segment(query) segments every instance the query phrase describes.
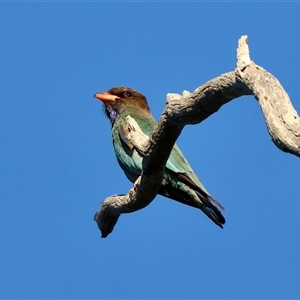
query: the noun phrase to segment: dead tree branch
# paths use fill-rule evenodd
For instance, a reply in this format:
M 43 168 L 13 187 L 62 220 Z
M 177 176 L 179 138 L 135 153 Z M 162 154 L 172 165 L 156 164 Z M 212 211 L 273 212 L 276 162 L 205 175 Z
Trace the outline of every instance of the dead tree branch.
M 247 36 L 242 36 L 239 41 L 237 52 L 237 65 L 235 70 L 224 74 L 207 82 L 191 93 L 185 91 L 182 95 L 168 93 L 166 106 L 159 120 L 151 137 L 144 135 L 135 121 L 128 115 L 127 122 L 127 138 L 139 153 L 144 156 L 142 173 L 128 194 L 111 196 L 103 201 L 99 210 L 94 217 L 104 238 L 111 233 L 117 221 L 120 214 L 134 212 L 150 204 L 155 197 L 163 179 L 164 169 L 172 148 L 185 125 L 200 123 L 218 110 L 225 104 L 234 99 L 246 95 L 254 95 L 261 107 L 268 130 L 276 146 L 280 149 L 300 157 L 300 123 L 298 114 L 293 107 L 287 94 L 277 79 L 271 74 L 250 60 L 249 51 L 247 41 Z

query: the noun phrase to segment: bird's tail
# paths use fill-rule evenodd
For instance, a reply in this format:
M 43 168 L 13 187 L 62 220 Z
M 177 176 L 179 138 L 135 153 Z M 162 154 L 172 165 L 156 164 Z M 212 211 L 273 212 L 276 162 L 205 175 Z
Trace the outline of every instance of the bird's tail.
M 204 195 L 198 192 L 197 193 L 198 196 L 201 200 L 202 204 L 200 207 L 200 208 L 203 212 L 205 214 L 217 225 L 222 228 L 225 223 L 226 222 L 224 217 L 217 207 L 212 204 L 212 201 L 213 203 L 215 199 L 209 195 Z

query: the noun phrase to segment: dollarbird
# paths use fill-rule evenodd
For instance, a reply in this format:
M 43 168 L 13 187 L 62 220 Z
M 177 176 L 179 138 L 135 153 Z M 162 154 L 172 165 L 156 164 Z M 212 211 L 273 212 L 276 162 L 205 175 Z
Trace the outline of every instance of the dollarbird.
M 124 135 L 124 124 L 126 124 L 126 116 L 130 115 L 137 122 L 141 129 L 146 135 L 150 136 L 154 129 L 156 122 L 151 113 L 148 105 L 146 97 L 137 91 L 124 86 L 112 87 L 108 92 L 101 92 L 94 95 L 94 97 L 102 101 L 104 112 L 111 124 L 113 144 L 114 150 L 119 164 L 127 177 L 131 182 L 135 182 L 142 172 L 142 162 L 143 158 L 132 146 L 127 140 Z M 224 210 L 223 206 L 213 197 L 210 195 L 188 163 L 178 146 L 175 144 L 166 163 L 164 177 L 161 185 L 159 189 L 158 194 L 185 204 L 199 209 L 213 221 L 217 225 L 222 228 L 225 223 L 225 219 L 218 208 Z

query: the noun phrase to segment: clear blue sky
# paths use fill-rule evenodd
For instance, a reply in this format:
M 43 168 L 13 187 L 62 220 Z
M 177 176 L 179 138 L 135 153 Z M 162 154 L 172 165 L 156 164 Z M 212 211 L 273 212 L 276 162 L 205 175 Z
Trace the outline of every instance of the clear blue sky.
M 121 216 L 113 234 L 102 240 L 93 216 L 103 199 L 115 193 L 126 193 L 132 186 L 118 166 L 112 148 L 109 123 L 102 113 L 101 103 L 93 98 L 94 94 L 117 85 L 126 85 L 140 91 L 146 95 L 155 118 L 159 118 L 168 92 L 181 93 L 184 89 L 192 91 L 206 81 L 235 68 L 237 42 L 241 35 L 248 34 L 252 60 L 277 76 L 290 96 L 295 107 L 299 112 L 300 28 L 300 3 L 116 3 L 0 3 L 1 141 L 1 196 L 0 298 L 280 298 L 300 298 L 299 187 L 300 163 L 298 158 L 280 151 L 271 142 L 258 104 L 254 97 L 242 97 L 230 103 L 200 125 L 186 127 L 177 143 L 206 187 L 225 207 L 226 226 L 222 231 L 199 211 L 159 196 L 146 208 L 135 213 Z

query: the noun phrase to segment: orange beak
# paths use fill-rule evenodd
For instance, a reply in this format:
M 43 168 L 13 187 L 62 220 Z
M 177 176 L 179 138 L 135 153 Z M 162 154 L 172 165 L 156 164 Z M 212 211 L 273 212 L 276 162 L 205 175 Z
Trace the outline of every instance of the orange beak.
M 94 95 L 94 97 L 100 100 L 105 103 L 106 102 L 113 101 L 117 101 L 115 100 L 119 98 L 115 95 L 110 94 L 106 92 L 101 92 L 103 93 L 98 93 Z

